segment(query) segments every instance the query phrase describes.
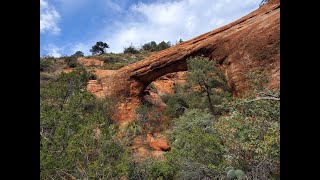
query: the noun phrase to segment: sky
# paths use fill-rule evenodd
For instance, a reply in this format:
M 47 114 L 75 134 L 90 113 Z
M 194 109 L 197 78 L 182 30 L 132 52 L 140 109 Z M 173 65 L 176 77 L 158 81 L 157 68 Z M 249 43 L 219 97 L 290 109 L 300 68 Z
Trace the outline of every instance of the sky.
M 185 41 L 220 27 L 240 18 L 258 8 L 261 0 L 40 0 L 40 56 L 52 56 L 57 57 L 71 55 L 77 51 L 81 51 L 86 55 L 91 55 L 90 50 L 93 45 L 98 41 L 106 42 L 109 46 L 106 52 L 121 53 L 125 47 L 132 45 L 138 48 L 151 41 L 159 42 L 164 41 L 174 44 L 181 39 Z

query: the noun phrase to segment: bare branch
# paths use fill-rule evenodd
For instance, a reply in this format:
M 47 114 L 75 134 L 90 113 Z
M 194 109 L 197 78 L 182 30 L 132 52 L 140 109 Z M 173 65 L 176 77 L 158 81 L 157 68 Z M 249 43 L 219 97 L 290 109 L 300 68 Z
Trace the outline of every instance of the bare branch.
M 280 101 L 280 98 L 272 97 L 258 97 L 255 99 L 247 101 L 243 101 L 242 103 L 247 103 L 255 101 L 264 100 L 271 100 Z

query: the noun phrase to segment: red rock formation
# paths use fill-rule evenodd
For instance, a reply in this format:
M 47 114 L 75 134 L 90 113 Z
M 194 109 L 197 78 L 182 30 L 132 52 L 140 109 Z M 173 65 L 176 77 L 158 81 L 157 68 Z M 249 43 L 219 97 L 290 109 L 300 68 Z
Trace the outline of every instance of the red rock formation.
M 157 94 L 162 95 L 166 94 L 170 94 L 174 93 L 174 89 L 173 89 L 175 84 L 180 84 L 185 82 L 185 72 L 174 72 L 176 73 L 171 73 L 163 76 L 154 81 L 153 84 L 157 91 Z
M 115 116 L 116 120 L 134 117 L 134 112 L 127 111 L 134 111 L 136 105 L 138 105 L 145 89 L 149 84 L 165 74 L 174 72 L 187 70 L 186 59 L 191 56 L 199 55 L 203 55 L 217 61 L 221 70 L 225 73 L 229 85 L 234 95 L 240 95 L 246 92 L 250 86 L 250 79 L 247 75 L 251 72 L 262 69 L 270 79 L 269 88 L 275 88 L 279 86 L 280 68 L 280 4 L 279 0 L 272 0 L 267 4 L 262 6 L 256 10 L 240 19 L 222 27 L 189 40 L 164 50 L 153 54 L 145 59 L 124 67 L 100 79 L 107 95 L 118 97 L 120 102 L 117 111 L 118 116 Z M 129 115 L 122 116 L 125 112 Z
M 87 91 L 91 92 L 93 94 L 98 98 L 102 98 L 105 97 L 105 93 L 103 92 L 103 88 L 101 84 L 99 84 L 97 80 L 90 80 L 88 83 L 87 87 Z
M 94 66 L 103 66 L 104 64 L 104 62 L 99 60 L 93 59 L 89 59 L 80 57 L 80 58 L 77 59 L 78 63 L 83 64 L 81 65 L 89 67 Z
M 151 134 L 147 134 L 147 141 L 150 147 L 151 147 L 156 150 L 166 151 L 170 150 L 171 147 L 170 146 L 165 138 L 163 138 L 155 139 Z
M 61 70 L 65 73 L 69 73 L 73 71 L 73 68 L 66 68 Z

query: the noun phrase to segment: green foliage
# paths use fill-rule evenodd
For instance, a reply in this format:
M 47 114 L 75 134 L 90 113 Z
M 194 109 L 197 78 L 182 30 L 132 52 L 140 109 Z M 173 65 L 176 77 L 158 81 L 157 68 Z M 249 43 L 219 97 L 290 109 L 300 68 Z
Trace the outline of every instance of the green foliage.
M 146 180 L 153 179 L 162 180 L 171 179 L 175 179 L 174 177 L 175 173 L 170 164 L 165 161 L 162 161 L 157 159 L 151 158 L 147 158 L 141 163 L 140 164 L 136 163 L 132 163 L 129 169 L 128 179 L 133 180 Z
M 161 123 L 160 124 L 162 114 L 158 110 L 157 108 L 153 107 L 148 104 L 141 104 L 136 110 L 137 117 L 136 118 L 137 122 L 142 128 L 144 132 L 156 132 L 164 130 L 166 128 L 165 124 Z
M 191 97 L 191 102 L 199 102 L 200 99 L 202 99 L 202 102 L 206 104 L 206 106 L 212 114 L 219 114 L 220 112 L 215 110 L 214 105 L 221 104 L 222 102 L 222 98 L 225 92 L 227 92 L 228 88 L 225 78 L 221 72 L 216 66 L 215 62 L 208 59 L 202 56 L 191 57 L 191 58 L 187 59 L 188 68 L 187 75 L 187 82 L 190 87 L 197 87 L 197 90 L 193 91 L 193 95 Z M 193 103 L 196 104 L 198 103 Z
M 122 58 L 118 56 L 108 56 L 101 59 L 102 60 L 106 63 L 114 63 L 122 61 Z
M 151 43 L 147 43 L 142 46 L 142 50 L 153 52 L 154 51 L 160 51 L 168 48 L 171 47 L 171 43 L 169 42 L 165 42 L 163 41 L 158 44 L 154 41 L 149 42 Z
M 160 51 L 168 48 L 171 47 L 171 43 L 169 42 L 165 42 L 164 41 L 160 42 L 157 46 L 157 50 Z
M 79 65 L 77 61 L 77 56 L 68 56 L 70 57 L 66 56 L 68 57 L 64 57 L 64 61 L 67 65 L 68 67 L 73 68 L 77 67 Z
M 237 178 L 235 171 L 236 170 L 230 170 L 229 172 L 228 170 L 227 177 L 227 178 L 232 180 Z
M 95 42 L 97 43 L 93 46 L 92 47 L 90 50 L 90 53 L 91 51 L 93 55 L 102 54 L 106 53 L 105 52 L 105 49 L 110 47 L 109 46 L 108 44 L 101 41 L 97 41 L 99 42 Z
M 188 82 L 193 85 L 197 85 L 201 87 L 199 88 L 206 89 L 206 87 L 209 91 L 211 88 L 221 87 L 224 91 L 228 89 L 225 78 L 221 72 L 216 66 L 216 65 L 215 61 L 210 61 L 209 59 L 202 56 L 195 56 L 197 57 L 192 57 L 188 59 L 187 60 L 188 65 L 187 78 Z
M 176 118 L 183 114 L 186 108 L 188 108 L 188 104 L 185 101 L 183 96 L 179 94 L 172 94 L 174 95 L 169 95 L 167 96 L 165 101 L 164 101 L 166 104 L 167 105 L 165 110 L 165 114 L 173 118 Z
M 218 176 L 220 175 L 219 171 L 220 171 L 223 160 L 223 156 L 224 152 L 222 146 L 218 137 L 212 129 L 213 121 L 213 116 L 200 110 L 192 109 L 187 111 L 181 116 L 174 120 L 173 129 L 169 139 L 172 145 L 172 149 L 166 155 L 166 157 L 172 166 L 173 169 L 176 169 L 177 177 L 184 179 L 191 179 L 189 178 L 199 179 Z
M 237 101 L 232 104 L 231 113 L 227 116 L 223 116 L 219 118 L 214 127 L 223 141 L 228 154 L 231 158 L 229 163 L 246 171 L 251 171 L 262 162 L 269 161 L 267 162 L 272 162 L 273 169 L 270 176 L 276 176 L 279 174 L 280 156 L 280 127 L 279 120 L 280 106 L 278 101 L 256 101 L 248 103 L 240 103 Z
M 243 179 L 244 179 L 245 175 L 245 173 L 241 170 L 237 169 L 239 170 L 235 170 L 235 172 L 237 179 L 240 179 L 238 180 Z
M 72 72 L 67 74 L 63 73 L 56 79 L 51 80 L 45 85 L 40 88 L 40 173 L 41 179 L 103 179 L 117 179 L 128 172 L 128 153 L 127 148 L 117 141 L 113 140 L 113 127 L 110 123 L 113 110 L 113 101 L 109 99 L 99 101 L 91 94 L 85 91 L 86 84 L 91 75 L 82 68 L 77 68 Z
M 49 58 L 40 58 L 40 72 L 48 71 L 52 70 L 53 63 L 54 63 L 53 59 Z
M 139 135 L 142 135 L 143 131 L 142 127 L 141 126 L 138 122 L 134 121 L 131 122 L 130 122 L 125 126 L 124 130 L 123 134 L 124 132 L 123 142 L 125 142 L 125 144 L 130 145 L 135 137 Z
M 76 53 L 71 56 L 79 57 L 83 57 L 84 55 L 85 54 L 81 51 L 76 51 L 78 52 L 74 52 Z
M 134 46 L 130 45 L 129 47 L 124 48 L 124 53 L 138 54 L 139 52 Z
M 252 71 L 245 74 L 246 76 L 250 81 L 250 88 L 251 90 L 247 93 L 247 97 L 253 94 L 255 94 L 259 92 L 265 91 L 267 88 L 264 86 L 270 81 L 265 70 L 254 70 L 256 71 Z
M 146 102 L 136 109 L 137 119 L 127 124 L 121 133 L 125 137 L 120 142 L 115 135 L 117 129 L 111 122 L 115 101 L 109 98 L 102 100 L 97 100 L 93 95 L 86 91 L 86 86 L 89 79 L 95 79 L 94 75 L 88 72 L 81 66 L 76 66 L 73 72 L 57 74 L 55 70 L 57 61 L 46 57 L 40 61 L 40 81 L 47 82 L 41 84 L 40 95 L 40 173 L 41 179 L 119 179 L 125 177 L 129 179 L 235 179 L 274 179 L 280 176 L 280 102 L 265 100 L 253 101 L 232 98 L 226 86 L 225 80 L 221 73 L 214 63 L 203 57 L 194 57 L 187 60 L 188 64 L 187 81 L 185 85 L 175 86 L 175 94 L 161 97 L 167 105 L 164 113 L 172 118 L 170 123 L 164 125 L 162 112 Z M 164 129 L 168 133 L 171 150 L 165 153 L 165 158 L 161 160 L 150 158 L 138 163 L 130 160 L 130 153 L 127 147 L 131 145 L 134 137 L 142 135 L 148 132 L 162 132 Z M 143 51 L 138 55 L 109 53 L 97 57 L 105 60 L 109 66 L 123 66 L 144 57 Z M 60 58 L 72 64 L 76 56 Z M 209 102 L 213 108 L 213 113 L 209 110 Z M 150 46 L 155 44 L 150 42 Z
M 235 170 L 234 169 L 233 167 L 227 167 L 225 170 L 226 174 L 227 173 L 231 170 Z
M 187 83 L 183 85 L 175 85 L 175 94 L 167 96 L 165 102 L 167 105 L 165 113 L 171 117 L 179 117 L 183 113 L 186 108 L 191 108 L 208 110 L 214 115 L 221 115 L 227 111 L 226 107 L 223 105 L 231 99 L 231 95 L 228 91 L 228 88 L 224 77 L 219 70 L 215 65 L 213 61 L 209 61 L 207 58 L 201 57 L 193 57 L 188 59 Z
M 149 51 L 154 52 L 152 51 L 157 51 L 158 50 L 157 43 L 154 41 L 149 42 L 151 43 L 147 43 L 142 46 L 142 50 Z
M 228 167 L 226 170 L 227 178 L 230 179 L 235 179 L 240 180 L 245 178 L 246 177 L 245 173 L 241 170 L 238 169 L 236 170 L 235 171 L 233 167 Z

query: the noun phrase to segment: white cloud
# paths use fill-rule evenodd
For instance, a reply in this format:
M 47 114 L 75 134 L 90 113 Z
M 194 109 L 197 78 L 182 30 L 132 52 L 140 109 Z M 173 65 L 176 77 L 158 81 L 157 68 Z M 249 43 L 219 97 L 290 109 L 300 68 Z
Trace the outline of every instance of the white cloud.
M 106 3 L 107 7 L 116 12 L 118 12 L 122 11 L 122 9 L 121 5 L 117 3 L 112 0 L 106 0 Z
M 53 44 L 49 44 L 45 47 L 44 48 L 45 52 L 46 52 L 45 54 L 50 56 L 57 57 L 61 57 L 61 53 L 63 49 L 64 48 L 60 48 Z
M 88 44 L 81 43 L 77 43 L 73 45 L 72 45 L 70 49 L 70 54 L 73 54 L 77 51 L 82 51 L 85 55 L 89 55 L 90 54 L 89 50 L 90 48 Z
M 128 46 L 132 43 L 133 45 L 138 46 L 153 40 L 157 42 L 163 41 L 170 41 L 174 43 L 180 39 L 187 40 L 217 28 L 222 26 L 235 20 L 258 8 L 260 0 L 235 0 L 231 1 L 221 0 L 181 0 L 179 1 L 158 1 L 151 3 L 140 3 L 133 5 L 129 8 L 129 13 L 126 21 L 114 22 L 115 26 L 112 27 L 118 30 L 111 33 L 107 33 L 109 28 L 102 29 L 99 36 L 94 38 L 107 42 L 110 46 L 110 51 L 115 52 L 122 52 L 124 47 Z
M 61 30 L 60 29 L 58 26 L 58 23 L 60 19 L 60 15 L 55 9 L 55 8 L 48 4 L 49 3 L 45 0 L 40 0 L 40 32 L 42 33 L 46 33 L 59 34 Z

